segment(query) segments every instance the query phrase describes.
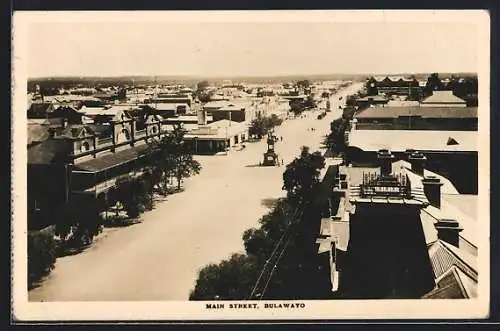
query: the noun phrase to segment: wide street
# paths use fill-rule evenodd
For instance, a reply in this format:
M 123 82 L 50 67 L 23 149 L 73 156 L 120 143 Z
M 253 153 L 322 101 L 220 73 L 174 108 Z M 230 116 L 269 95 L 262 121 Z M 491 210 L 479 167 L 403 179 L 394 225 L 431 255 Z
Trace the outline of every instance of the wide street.
M 41 286 L 29 292 L 29 301 L 96 301 L 187 300 L 190 291 L 194 286 L 199 269 L 210 263 L 217 263 L 234 253 L 243 251 L 242 235 L 245 230 L 258 225 L 259 218 L 268 211 L 270 201 L 285 195 L 281 188 L 284 167 L 258 167 L 267 147 L 264 139 L 258 143 L 247 143 L 243 151 L 232 150 L 226 155 L 196 157 L 203 166 L 202 173 L 184 181 L 185 191 L 168 197 L 166 201 L 158 202 L 155 209 L 142 215 L 143 222 L 128 227 L 107 229 L 96 240 L 93 246 L 80 254 L 59 258 L 52 273 Z M 340 117 L 339 102 L 344 103 L 346 96 L 359 90 L 362 84 L 354 84 L 331 98 L 331 111 L 321 120 L 315 119 L 320 112 L 307 112 L 307 117 L 285 121 L 275 132 L 278 137 L 282 136 L 284 141 L 277 141 L 276 150 L 286 164 L 299 154 L 301 146 L 306 145 L 313 151 L 319 150 L 324 136 L 329 132 L 330 122 L 334 119 Z

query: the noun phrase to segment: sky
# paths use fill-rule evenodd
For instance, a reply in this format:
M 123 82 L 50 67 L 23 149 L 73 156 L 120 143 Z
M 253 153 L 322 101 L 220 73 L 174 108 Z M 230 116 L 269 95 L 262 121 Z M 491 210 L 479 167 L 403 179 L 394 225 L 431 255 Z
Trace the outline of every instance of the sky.
M 414 23 L 395 22 L 377 23 L 330 22 L 233 22 L 229 23 L 213 22 L 194 23 L 96 22 L 39 22 L 28 25 L 28 77 L 65 76 L 183 75 L 194 76 L 254 76 L 332 74 L 338 73 L 353 74 L 416 73 L 441 72 L 474 72 L 478 71 L 477 29 L 474 23 Z

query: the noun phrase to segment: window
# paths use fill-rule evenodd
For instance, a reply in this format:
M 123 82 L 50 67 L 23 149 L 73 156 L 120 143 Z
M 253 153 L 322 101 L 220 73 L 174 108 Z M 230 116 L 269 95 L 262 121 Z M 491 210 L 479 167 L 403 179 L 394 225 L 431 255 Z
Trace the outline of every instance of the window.
M 84 141 L 81 146 L 81 148 L 80 148 L 82 153 L 85 152 L 89 151 L 90 150 L 90 146 L 88 142 Z

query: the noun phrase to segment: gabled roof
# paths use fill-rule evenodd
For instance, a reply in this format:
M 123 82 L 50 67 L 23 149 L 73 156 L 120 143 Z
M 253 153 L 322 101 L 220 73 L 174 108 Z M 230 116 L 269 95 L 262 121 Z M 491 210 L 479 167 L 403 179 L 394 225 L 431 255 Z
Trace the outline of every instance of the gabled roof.
M 454 265 L 436 281 L 436 288 L 427 294 L 423 296 L 423 298 L 430 299 L 464 299 L 476 297 L 477 289 L 477 283 Z
M 93 133 L 91 129 L 85 125 L 69 125 L 69 126 L 63 129 L 60 135 L 64 137 L 71 138 L 76 138 L 89 135 L 92 135 Z
M 29 113 L 44 113 L 52 111 L 54 108 L 53 104 L 49 102 L 44 102 L 40 103 L 38 102 L 34 102 L 33 104 L 32 102 L 28 110 Z
M 86 127 L 92 131 L 95 135 L 99 136 L 108 135 L 112 135 L 112 129 L 110 125 L 94 124 L 86 124 Z
M 452 267 L 455 266 L 472 279 L 477 282 L 477 278 L 478 274 L 477 269 L 477 262 L 476 257 L 442 240 L 438 240 L 428 247 L 429 255 L 436 280 L 438 279 Z
M 466 104 L 466 101 L 460 98 L 453 95 L 453 91 L 434 91 L 432 95 L 422 101 L 422 104 L 430 103 L 433 104 Z

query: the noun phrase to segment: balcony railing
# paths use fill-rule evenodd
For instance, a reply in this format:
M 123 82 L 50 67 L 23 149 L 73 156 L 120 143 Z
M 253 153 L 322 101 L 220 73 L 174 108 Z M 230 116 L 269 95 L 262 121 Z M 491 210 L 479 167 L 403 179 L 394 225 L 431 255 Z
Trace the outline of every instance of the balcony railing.
M 374 174 L 363 174 L 363 180 L 360 186 L 360 193 L 362 197 L 375 197 L 377 196 L 386 197 L 411 198 L 411 188 L 409 180 L 404 175 L 394 176 L 382 176 Z
M 111 144 L 112 144 L 113 139 L 111 138 L 113 137 L 109 137 L 105 138 L 99 138 L 97 141 L 97 145 L 100 146 Z

